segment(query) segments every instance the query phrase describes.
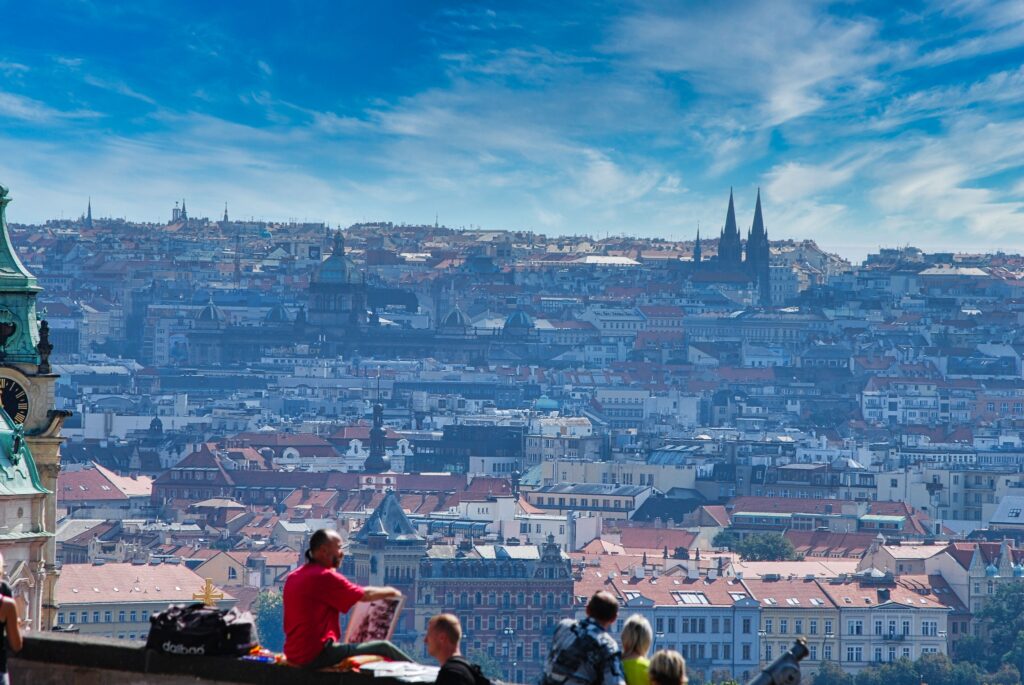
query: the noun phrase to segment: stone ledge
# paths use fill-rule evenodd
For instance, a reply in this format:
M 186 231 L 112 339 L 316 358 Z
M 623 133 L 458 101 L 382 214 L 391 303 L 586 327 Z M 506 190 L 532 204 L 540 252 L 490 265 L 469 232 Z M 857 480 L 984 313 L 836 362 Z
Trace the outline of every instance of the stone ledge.
M 372 682 L 382 685 L 400 685 L 401 681 L 391 678 L 376 678 L 370 674 L 319 672 L 279 665 L 244 661 L 225 657 L 175 656 L 148 650 L 139 642 L 98 637 L 44 632 L 26 634 L 22 652 L 9 658 L 8 667 L 12 682 L 39 685 L 64 685 L 71 683 L 86 685 L 172 685 L 202 681 L 210 683 L 250 683 L 256 685 L 327 684 L 336 685 L 367 685 Z

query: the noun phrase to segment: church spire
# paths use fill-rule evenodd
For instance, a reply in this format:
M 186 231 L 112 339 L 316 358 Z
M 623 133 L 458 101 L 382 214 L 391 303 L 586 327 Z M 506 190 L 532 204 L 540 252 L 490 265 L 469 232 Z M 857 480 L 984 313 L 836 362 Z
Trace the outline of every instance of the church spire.
M 751 231 L 751 238 L 758 239 L 765 235 L 766 235 L 762 213 L 760 193 L 760 189 L 758 187 L 753 223 Z
M 720 236 L 718 248 L 718 261 L 720 269 L 729 270 L 738 270 L 742 265 L 742 247 L 741 238 L 737 228 L 732 187 L 730 193 L 725 225 Z
M 84 223 L 87 228 L 93 228 L 93 223 L 91 207 L 91 196 L 89 196 L 87 204 L 87 210 Z
M 700 264 L 702 258 L 702 254 L 700 234 L 699 223 L 698 225 L 696 237 L 695 244 L 693 252 L 693 260 L 694 264 Z
M 227 202 L 225 202 L 223 218 L 223 222 L 226 223 L 230 222 L 229 221 L 228 208 Z
M 733 194 L 732 188 L 730 188 L 730 193 L 728 205 L 726 221 L 724 229 L 724 236 L 728 239 L 734 236 L 738 238 L 739 234 L 736 221 Z
M 378 368 L 377 385 L 377 401 L 373 407 L 373 424 L 369 432 L 369 454 L 364 464 L 364 471 L 368 473 L 381 473 L 390 469 L 390 458 L 386 455 L 385 444 L 386 431 L 383 426 L 383 406 L 380 402 L 380 372 Z
M 6 206 L 10 201 L 7 188 L 0 184 L 0 360 L 6 363 L 17 362 L 39 364 L 41 360 L 37 346 L 39 342 L 39 320 L 36 308 L 36 295 L 41 290 L 36 278 L 21 262 L 12 244 L 6 219 Z

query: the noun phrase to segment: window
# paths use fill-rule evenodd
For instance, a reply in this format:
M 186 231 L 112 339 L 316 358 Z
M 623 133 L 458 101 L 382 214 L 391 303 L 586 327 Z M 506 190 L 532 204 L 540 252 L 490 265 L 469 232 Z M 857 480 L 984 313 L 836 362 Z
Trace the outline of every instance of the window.
M 764 629 L 766 633 L 773 633 L 773 619 L 769 618 L 764 618 Z
M 922 621 L 922 635 L 930 637 L 936 637 L 938 633 L 938 625 L 937 621 Z
M 809 622 L 809 634 L 813 635 L 817 635 L 818 623 L 817 619 L 811 619 Z
M 65 616 L 64 613 L 60 612 L 59 614 L 58 612 L 58 618 L 57 620 L 58 624 L 64 624 L 65 620 Z
M 716 634 L 719 633 L 719 625 L 720 623 L 719 618 L 715 617 L 716 618 L 712 618 L 711 625 L 711 632 Z
M 105 611 L 104 614 L 104 622 L 108 623 L 112 622 L 112 612 L 110 611 Z
M 723 618 L 723 632 L 728 634 L 732 632 L 732 627 L 731 618 Z
M 909 620 L 902 620 L 902 635 L 906 636 L 910 635 L 911 623 Z
M 118 612 L 118 622 L 121 623 L 125 622 L 126 617 L 126 613 L 123 609 Z M 134 622 L 134 615 L 132 619 Z
M 751 645 L 748 643 L 744 643 L 742 646 L 742 659 L 748 662 L 751 658 Z
M 657 633 L 664 633 L 664 620 L 661 616 L 656 619 L 656 627 L 655 629 Z
M 73 624 L 77 622 L 77 612 L 73 611 L 69 613 L 69 624 Z
M 796 619 L 794 623 L 794 630 L 795 634 L 799 635 L 803 633 L 803 619 Z
M 668 631 L 671 635 L 676 633 L 676 620 L 673 616 L 668 619 Z
M 862 647 L 858 646 L 849 646 L 847 649 L 847 662 L 858 662 L 862 660 Z
M 823 659 L 827 661 L 832 659 L 832 644 L 825 644 L 823 647 Z
M 883 652 L 881 647 L 874 647 L 874 662 L 881 662 L 882 660 Z
M 847 635 L 863 635 L 863 622 L 860 620 L 849 620 L 848 623 Z
M 788 619 L 780 619 L 779 626 L 780 634 L 788 634 Z
M 773 651 L 771 643 L 765 643 L 765 660 L 769 662 L 773 661 Z
M 751 618 L 742 618 L 742 634 L 751 634 Z
M 825 636 L 833 635 L 833 623 L 831 619 L 826 619 L 824 623 Z
M 874 634 L 879 636 L 882 635 L 883 623 L 879 618 L 874 621 Z

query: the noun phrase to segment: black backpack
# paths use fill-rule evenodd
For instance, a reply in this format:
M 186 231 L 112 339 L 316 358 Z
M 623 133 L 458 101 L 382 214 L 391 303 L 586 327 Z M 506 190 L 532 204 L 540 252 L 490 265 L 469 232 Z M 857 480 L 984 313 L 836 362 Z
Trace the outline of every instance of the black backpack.
M 491 680 L 484 674 L 481 667 L 477 664 L 470 662 L 462 656 L 453 656 L 447 661 L 461 664 L 468 668 L 468 669 L 474 678 L 474 685 L 493 685 Z
M 251 614 L 233 609 L 224 611 L 198 603 L 188 605 L 171 605 L 167 610 L 150 616 L 151 625 L 146 645 L 147 648 L 171 654 L 238 657 L 246 655 L 257 645 L 255 628 Z

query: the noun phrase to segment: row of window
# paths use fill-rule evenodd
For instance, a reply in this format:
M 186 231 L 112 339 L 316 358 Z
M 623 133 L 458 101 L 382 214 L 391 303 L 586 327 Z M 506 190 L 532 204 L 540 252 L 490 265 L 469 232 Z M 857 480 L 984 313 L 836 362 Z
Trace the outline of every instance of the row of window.
M 808 628 L 807 635 L 818 635 L 819 621 L 811 618 L 808 622 Z M 770 618 L 764 618 L 764 633 L 769 634 L 774 634 L 774 619 Z M 794 619 L 794 634 L 799 635 L 804 634 L 804 619 Z M 779 634 L 788 634 L 789 630 L 789 619 L 779 619 Z M 823 621 L 824 635 L 833 635 L 833 622 L 830 618 Z
M 500 606 L 504 609 L 533 607 L 556 608 L 569 605 L 571 601 L 569 593 L 564 592 L 559 595 L 550 591 L 543 596 L 540 592 L 532 593 L 532 603 L 527 603 L 528 594 L 521 592 L 516 594 L 514 608 L 512 602 L 512 593 L 504 592 L 500 599 Z M 481 592 L 475 592 L 472 597 L 472 607 L 493 606 L 498 606 L 498 594 L 490 591 L 486 596 Z M 470 592 L 461 592 L 458 596 L 458 604 L 463 607 L 470 606 Z M 456 599 L 455 593 L 449 591 L 444 594 L 444 602 L 446 606 L 454 606 Z M 433 598 L 430 593 L 422 594 L 424 605 L 429 606 Z M 484 601 L 486 597 L 486 605 Z
M 713 617 L 709 619 L 705 617 L 673 617 L 655 616 L 654 621 L 654 629 L 656 634 L 670 636 L 678 634 L 705 634 L 710 624 L 710 634 L 720 634 L 731 635 L 733 631 L 733 621 L 731 617 Z M 742 634 L 752 634 L 752 619 L 744 616 L 740 623 Z M 616 623 L 615 632 L 621 632 L 625 620 L 620 617 Z
M 862 662 L 864 654 L 862 646 L 848 646 L 846 653 L 846 662 Z M 900 649 L 900 658 L 913 659 L 913 650 L 910 646 L 905 646 Z M 873 651 L 873 661 L 882 663 L 884 651 L 882 647 L 876 647 Z M 889 647 L 887 651 L 889 661 L 896 661 L 896 647 Z M 921 654 L 938 653 L 937 647 L 922 647 Z M 830 656 L 825 656 L 826 661 Z
M 543 622 L 540 616 L 535 615 L 529 618 L 519 615 L 515 616 L 514 622 L 510 616 L 503 616 L 499 626 L 498 617 L 490 614 L 486 619 L 478 614 L 460 616 L 460 622 L 464 628 L 471 636 L 473 632 L 485 631 L 514 631 L 507 634 L 511 637 L 516 630 L 520 632 L 528 630 L 535 632 L 554 629 L 555 619 L 551 614 L 543 618 Z M 423 628 L 425 632 L 429 618 L 424 616 Z
M 889 635 L 894 636 L 910 636 L 912 623 L 910 619 L 903 619 L 897 627 L 897 620 L 889 619 L 887 626 L 880 619 L 874 621 L 874 635 L 879 636 Z M 921 635 L 928 637 L 934 637 L 938 635 L 938 622 L 933 620 L 922 620 L 921 625 Z M 847 635 L 864 635 L 864 624 L 862 620 L 848 620 L 847 625 Z M 783 618 L 780 622 L 780 633 L 785 633 L 784 626 L 786 622 Z M 770 632 L 769 627 L 771 623 L 771 619 L 766 619 L 766 632 Z M 826 627 L 826 635 L 830 632 Z M 832 623 L 826 620 L 826 624 Z M 801 632 L 798 628 L 797 633 Z
M 589 500 L 586 498 L 579 498 L 571 497 L 568 506 L 578 506 L 585 507 L 587 506 L 609 508 L 622 508 L 622 500 L 618 499 L 611 500 L 606 498 L 602 500 L 595 498 Z M 552 506 L 556 505 L 556 498 L 548 496 L 546 501 L 544 496 L 538 496 L 535 503 L 537 505 L 542 505 L 546 504 Z M 557 497 L 557 506 L 562 507 L 566 506 L 566 497 Z
M 58 612 L 57 623 L 63 625 L 94 623 L 113 623 L 113 611 L 102 611 L 102 622 L 100 611 L 82 611 L 71 611 L 67 612 Z M 119 610 L 117 623 L 134 622 L 147 622 L 151 613 L 145 610 L 140 611 L 134 610 L 129 611 Z

